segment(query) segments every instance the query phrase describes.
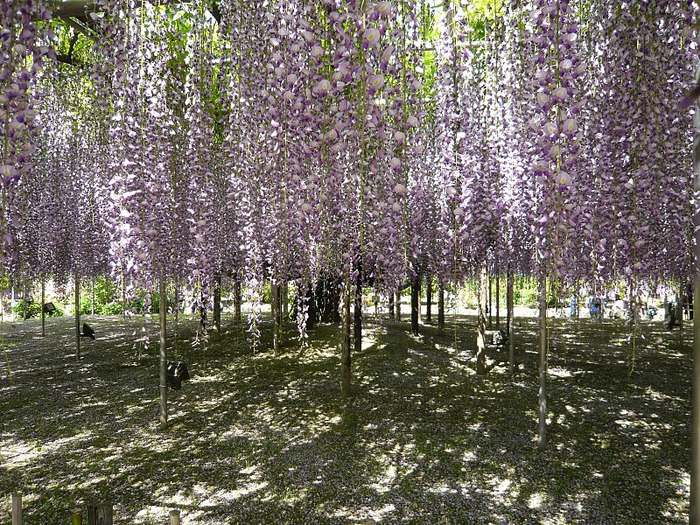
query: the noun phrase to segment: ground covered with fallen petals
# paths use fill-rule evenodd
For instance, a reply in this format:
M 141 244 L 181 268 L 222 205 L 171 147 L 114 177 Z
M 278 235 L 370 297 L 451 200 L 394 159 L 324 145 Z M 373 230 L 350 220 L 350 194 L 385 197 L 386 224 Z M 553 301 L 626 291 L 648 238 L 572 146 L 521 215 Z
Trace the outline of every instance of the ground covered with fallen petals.
M 690 458 L 691 330 L 667 332 L 660 322 L 643 322 L 633 375 L 628 379 L 630 350 L 623 321 L 557 320 L 553 323 L 549 375 L 548 449 L 536 452 L 538 382 L 535 319 L 519 319 L 516 324 L 519 371 L 511 378 L 497 349 L 489 350 L 489 374 L 476 376 L 474 318 L 453 316 L 444 336 L 433 326 L 423 325 L 419 337 L 411 337 L 408 324 L 368 319 L 363 351 L 354 356 L 354 397 L 344 402 L 340 395 L 339 328 L 321 325 L 310 334 L 310 346 L 300 353 L 293 325 L 285 328 L 285 348 L 273 356 L 265 326 L 262 348 L 254 356 L 245 344 L 245 335 L 228 322 L 220 340 L 192 346 L 191 326 L 185 324 L 172 352 L 188 363 L 193 377 L 180 391 L 170 391 L 170 428 L 159 429 L 157 334 L 153 320 L 146 327 L 153 337 L 139 360 L 133 341 L 144 321 L 105 317 L 87 318 L 98 334 L 97 341 L 83 340 L 81 361 L 75 360 L 72 318 L 49 319 L 45 339 L 37 320 L 3 324 L 3 344 L 7 351 L 0 374 L 0 522 L 6 523 L 13 491 L 23 492 L 25 524 L 57 525 L 70 522 L 70 510 L 95 501 L 113 501 L 116 524 L 165 524 L 170 509 L 181 509 L 183 524 L 570 524 L 687 524 Z

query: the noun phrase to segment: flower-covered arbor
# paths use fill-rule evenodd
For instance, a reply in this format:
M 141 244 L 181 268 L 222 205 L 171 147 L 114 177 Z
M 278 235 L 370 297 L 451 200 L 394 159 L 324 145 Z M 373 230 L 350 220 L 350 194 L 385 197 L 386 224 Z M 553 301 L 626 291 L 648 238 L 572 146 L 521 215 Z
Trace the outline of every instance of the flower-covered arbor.
M 121 284 L 155 291 L 161 283 L 187 284 L 203 299 L 225 276 L 244 284 L 253 307 L 250 319 L 251 343 L 257 345 L 263 283 L 295 283 L 300 291 L 329 276 L 340 281 L 344 324 L 343 393 L 350 389 L 350 302 L 366 286 L 385 294 L 434 275 L 442 286 L 455 286 L 483 273 L 536 276 L 542 285 L 541 406 L 545 406 L 547 283 L 574 291 L 583 283 L 592 288 L 610 281 L 624 281 L 633 305 L 637 290 L 663 282 L 685 283 L 691 274 L 692 203 L 691 182 L 691 115 L 676 105 L 692 84 L 693 63 L 697 59 L 696 12 L 692 1 L 531 0 L 430 1 L 426 0 L 347 0 L 150 2 L 143 0 L 49 1 L 10 0 L 0 8 L 0 94 L 3 273 L 18 278 L 95 276 L 109 271 Z M 308 304 L 300 299 L 298 313 L 302 341 Z

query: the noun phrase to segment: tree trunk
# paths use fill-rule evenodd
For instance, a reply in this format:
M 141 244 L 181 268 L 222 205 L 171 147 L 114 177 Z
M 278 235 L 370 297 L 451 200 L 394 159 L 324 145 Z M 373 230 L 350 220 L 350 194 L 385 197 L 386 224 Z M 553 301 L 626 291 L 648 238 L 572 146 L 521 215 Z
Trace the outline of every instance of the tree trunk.
M 479 286 L 479 302 L 477 314 L 477 348 L 476 357 L 477 373 L 482 375 L 486 373 L 486 353 L 485 328 L 486 320 L 484 314 L 484 307 L 488 299 L 486 288 L 491 284 L 486 273 L 486 267 L 484 264 L 480 273 Z
M 76 348 L 76 358 L 80 360 L 81 354 L 81 349 L 80 347 L 81 343 L 80 310 L 80 291 L 79 278 L 77 270 L 75 272 L 75 294 L 74 298 L 75 314 L 75 326 Z
M 222 280 L 220 275 L 217 275 L 215 278 L 213 294 L 213 318 L 215 331 L 218 337 L 221 333 L 221 290 Z
M 171 510 L 169 514 L 169 525 L 179 525 L 181 524 L 180 517 L 180 511 L 178 510 Z
M 83 514 L 82 509 L 72 509 L 71 512 L 71 525 L 82 525 L 83 518 Z
M 432 305 L 432 275 L 426 275 L 426 312 L 425 317 L 426 323 L 432 323 L 432 311 L 431 313 Z
M 443 334 L 445 330 L 445 293 L 443 285 L 441 281 L 438 286 L 438 333 Z
M 400 288 L 398 288 L 396 294 L 396 301 L 395 305 L 396 311 L 396 320 L 400 322 L 401 320 L 401 294 L 402 292 Z
M 416 336 L 419 334 L 419 319 L 420 299 L 421 277 L 418 273 L 414 278 L 411 287 L 411 330 L 413 335 Z
M 542 275 L 540 278 L 539 289 L 539 381 L 539 391 L 538 395 L 539 407 L 539 421 L 538 450 L 544 450 L 546 443 L 546 425 L 547 409 L 546 386 L 547 362 L 547 308 L 546 285 L 546 276 Z
M 343 398 L 348 398 L 351 393 L 351 328 L 350 293 L 349 284 L 346 284 L 343 290 L 342 301 L 342 329 L 341 352 L 341 392 Z
M 167 428 L 167 372 L 166 368 L 167 364 L 166 331 L 166 303 L 167 299 L 166 295 L 165 278 L 161 277 L 159 283 L 159 322 L 160 333 L 159 348 L 159 380 L 160 402 L 160 423 L 162 428 Z
M 306 330 L 312 330 L 317 322 L 318 311 L 316 305 L 316 299 L 312 283 L 309 283 L 307 287 L 306 294 L 306 299 L 308 307 L 307 314 Z
M 507 308 L 506 331 L 508 336 L 509 352 L 509 372 L 511 375 L 515 373 L 514 344 L 514 330 L 512 329 L 514 317 L 514 296 L 513 289 L 514 281 L 512 273 L 509 271 L 507 275 Z
M 102 503 L 94 505 L 89 505 L 87 509 L 88 511 L 88 525 L 113 525 L 113 509 L 111 503 Z
M 354 339 L 354 350 L 356 353 L 362 350 L 363 309 L 362 298 L 362 273 L 360 268 L 358 274 L 354 292 L 354 327 L 353 331 Z
M 93 278 L 91 282 L 91 316 L 95 316 L 95 278 Z
M 241 285 L 240 276 L 236 275 L 234 282 L 234 324 L 238 327 L 240 327 L 242 323 L 242 316 L 241 312 L 242 308 L 242 292 Z
M 394 318 L 395 320 L 395 301 L 394 299 L 395 295 L 393 290 L 389 292 L 388 302 L 389 318 L 393 320 Z

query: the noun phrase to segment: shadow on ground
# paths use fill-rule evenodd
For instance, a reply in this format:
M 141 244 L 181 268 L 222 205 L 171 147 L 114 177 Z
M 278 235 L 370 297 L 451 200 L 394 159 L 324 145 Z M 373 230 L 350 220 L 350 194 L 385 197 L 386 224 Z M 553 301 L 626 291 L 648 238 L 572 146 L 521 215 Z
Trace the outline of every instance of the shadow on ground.
M 193 378 L 179 391 L 170 391 L 169 430 L 158 428 L 158 372 L 155 324 L 107 317 L 91 319 L 99 338 L 83 342 L 83 359 L 75 360 L 71 319 L 50 319 L 45 339 L 36 320 L 2 326 L 11 375 L 5 366 L 0 375 L 0 516 L 9 509 L 9 494 L 24 492 L 26 523 L 69 523 L 70 509 L 98 499 L 115 501 L 116 523 L 165 523 L 168 509 L 180 508 L 184 524 L 354 523 L 463 524 L 592 523 L 687 523 L 691 371 L 690 342 L 659 324 L 643 323 L 634 349 L 634 372 L 628 376 L 633 353 L 622 321 L 553 320 L 549 378 L 548 450 L 536 453 L 537 387 L 536 320 L 523 318 L 516 323 L 518 373 L 511 378 L 498 350 L 488 350 L 493 369 L 485 376 L 475 375 L 473 318 L 455 317 L 444 335 L 428 324 L 414 338 L 406 324 L 368 319 L 363 351 L 353 357 L 354 395 L 341 401 L 339 385 L 339 334 L 336 326 L 320 326 L 310 334 L 310 346 L 300 353 L 293 326 L 285 328 L 286 345 L 277 357 L 267 350 L 251 355 L 243 333 L 231 327 L 219 340 L 192 346 L 192 320 L 182 324 L 175 354 L 189 363 Z M 132 344 L 144 328 L 152 346 Z M 271 345 L 265 329 L 261 348 Z

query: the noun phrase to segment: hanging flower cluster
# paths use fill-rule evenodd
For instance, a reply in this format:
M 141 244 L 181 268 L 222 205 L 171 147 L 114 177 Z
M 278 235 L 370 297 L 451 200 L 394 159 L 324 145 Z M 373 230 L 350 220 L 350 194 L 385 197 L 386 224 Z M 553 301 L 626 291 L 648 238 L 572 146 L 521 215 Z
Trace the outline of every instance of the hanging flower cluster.
M 16 268 L 19 263 L 17 248 L 12 231 L 19 227 L 23 206 L 20 188 L 22 180 L 27 181 L 33 174 L 32 158 L 35 152 L 36 115 L 34 85 L 45 58 L 54 56 L 52 49 L 45 44 L 45 36 L 38 26 L 39 22 L 51 19 L 50 7 L 43 1 L 8 0 L 0 6 L 0 192 L 2 200 L 0 204 L 0 235 L 2 239 L 0 247 L 0 260 L 3 268 L 10 264 Z
M 576 54 L 578 26 L 573 20 L 568 0 L 539 0 L 530 14 L 532 29 L 531 41 L 534 52 L 530 58 L 534 74 L 533 85 L 535 89 L 533 101 L 536 111 L 528 123 L 534 135 L 534 153 L 532 169 L 538 197 L 534 227 L 540 271 L 549 274 L 555 273 L 560 278 L 565 277 L 565 268 L 574 262 L 567 258 L 571 236 L 575 234 L 578 207 L 575 182 L 572 177 L 579 150 L 580 135 L 578 114 L 580 106 L 576 80 L 587 66 Z
M 3 213 L 0 224 L 7 254 L 14 236 L 22 238 L 22 260 L 54 272 L 78 271 L 87 274 L 103 271 L 97 252 L 82 252 L 85 260 L 73 269 L 64 264 L 77 247 L 64 209 L 80 210 L 79 228 L 91 231 L 105 221 L 114 276 L 150 290 L 160 278 L 188 283 L 200 299 L 222 275 L 244 280 L 253 305 L 250 334 L 257 339 L 264 282 L 296 282 L 301 291 L 323 276 L 388 291 L 423 273 L 438 275 L 441 282 L 462 281 L 486 264 L 527 274 L 543 272 L 560 280 L 678 278 L 688 273 L 690 260 L 689 119 L 674 107 L 692 77 L 689 70 L 697 45 L 688 32 L 695 12 L 692 2 L 615 3 L 610 0 L 505 1 L 476 37 L 466 11 L 454 1 L 440 7 L 421 0 L 325 0 L 321 2 L 218 2 L 217 21 L 211 16 L 212 4 L 203 0 L 174 8 L 127 0 L 100 0 L 91 16 L 96 29 L 93 64 L 71 76 L 54 76 L 55 63 L 39 78 L 39 64 L 51 50 L 34 23 L 50 16 L 41 3 L 13 0 L 1 7 L 0 122 L 3 126 Z M 47 215 L 35 210 L 48 202 L 60 217 L 58 233 L 49 234 Z M 35 167 L 54 175 L 64 168 L 66 176 L 40 182 L 28 176 Z M 90 84 L 95 96 L 73 87 Z M 60 81 L 72 89 L 44 88 Z

